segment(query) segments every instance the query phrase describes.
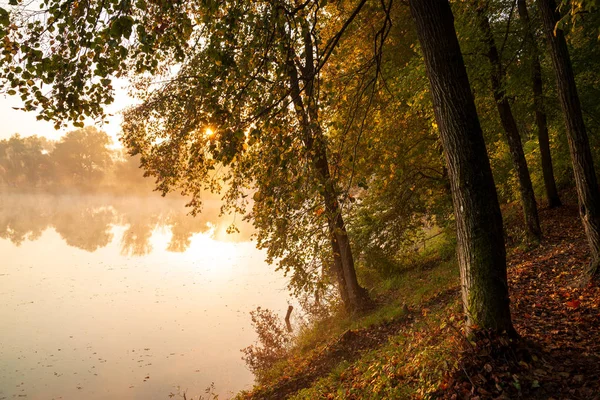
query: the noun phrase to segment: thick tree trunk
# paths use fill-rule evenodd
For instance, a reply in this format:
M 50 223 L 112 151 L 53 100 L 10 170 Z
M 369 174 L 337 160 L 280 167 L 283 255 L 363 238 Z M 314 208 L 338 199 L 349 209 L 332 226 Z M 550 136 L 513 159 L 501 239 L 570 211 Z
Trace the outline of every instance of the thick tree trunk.
M 506 271 L 506 258 L 501 214 L 489 161 L 468 78 L 454 28 L 453 17 L 448 0 L 410 0 L 410 6 L 422 49 L 432 92 L 435 115 L 445 153 L 452 193 L 457 229 L 458 246 L 457 251 L 461 277 L 462 297 L 468 326 L 514 334 L 510 311 Z
M 565 38 L 562 30 L 554 27 L 559 19 L 554 0 L 536 0 L 542 17 L 545 33 L 550 46 L 551 55 L 556 77 L 559 98 L 565 118 L 567 135 L 572 161 L 578 196 L 580 216 L 584 226 L 591 253 L 591 261 L 586 278 L 599 281 L 600 275 L 600 195 L 588 138 L 583 118 L 573 71 Z
M 523 209 L 528 236 L 538 242 L 541 238 L 541 230 L 539 220 L 536 200 L 522 145 L 520 134 L 504 89 L 505 75 L 488 19 L 485 13 L 484 9 L 480 8 L 477 12 L 480 26 L 483 32 L 484 38 L 488 51 L 487 56 L 491 65 L 491 84 L 493 92 L 493 96 L 497 106 L 501 121 L 509 146 L 512 161 L 518 177 L 521 202 Z
M 562 205 L 555 182 L 550 148 L 546 114 L 544 110 L 543 87 L 541 68 L 539 57 L 539 50 L 532 30 L 527 7 L 525 0 L 518 0 L 518 11 L 525 30 L 526 49 L 528 50 L 531 56 L 532 70 L 532 78 L 535 118 L 537 128 L 543 176 L 548 204 L 550 208 L 558 207 Z

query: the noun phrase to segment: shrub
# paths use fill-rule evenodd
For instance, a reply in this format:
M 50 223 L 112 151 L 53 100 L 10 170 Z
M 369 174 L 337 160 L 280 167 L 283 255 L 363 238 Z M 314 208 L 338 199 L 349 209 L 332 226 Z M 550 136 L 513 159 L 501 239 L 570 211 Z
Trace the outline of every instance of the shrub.
M 287 355 L 290 342 L 291 342 L 291 334 L 287 331 L 279 317 L 271 310 L 259 307 L 251 313 L 252 324 L 258 336 L 257 342 L 241 350 L 244 355 L 242 358 L 259 381 L 264 373 Z

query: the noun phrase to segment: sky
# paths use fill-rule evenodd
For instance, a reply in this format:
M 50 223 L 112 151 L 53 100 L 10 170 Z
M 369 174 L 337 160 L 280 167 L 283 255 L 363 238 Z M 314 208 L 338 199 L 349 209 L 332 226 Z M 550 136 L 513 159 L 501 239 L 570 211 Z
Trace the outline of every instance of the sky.
M 67 132 L 77 129 L 72 126 L 55 130 L 53 122 L 41 121 L 36 120 L 36 112 L 28 112 L 16 110 L 12 107 L 21 107 L 21 102 L 19 96 L 11 96 L 0 94 L 0 120 L 2 123 L 0 126 L 0 140 L 7 139 L 16 133 L 24 137 L 34 135 L 43 136 L 53 140 L 58 140 Z M 113 147 L 120 147 L 118 140 L 122 119 L 121 112 L 128 107 L 135 104 L 135 100 L 128 95 L 127 87 L 127 83 L 123 81 L 115 81 L 114 86 L 116 87 L 115 96 L 115 102 L 105 109 L 108 113 L 113 115 L 107 118 L 108 124 L 99 125 L 90 119 L 85 121 L 86 125 L 94 125 L 111 136 L 113 140 Z

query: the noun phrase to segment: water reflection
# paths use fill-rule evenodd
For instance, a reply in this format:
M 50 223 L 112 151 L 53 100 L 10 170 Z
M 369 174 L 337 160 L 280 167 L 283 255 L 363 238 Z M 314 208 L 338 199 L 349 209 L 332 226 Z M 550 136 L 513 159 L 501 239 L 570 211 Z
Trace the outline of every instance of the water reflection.
M 190 217 L 182 199 L 167 199 L 101 196 L 31 195 L 12 194 L 0 196 L 0 238 L 7 239 L 19 247 L 24 241 L 33 241 L 39 238 L 45 230 L 53 228 L 69 246 L 92 252 L 104 247 L 113 241 L 113 226 L 122 226 L 126 228 L 120 239 L 122 255 L 141 256 L 153 251 L 150 240 L 154 231 L 161 229 L 170 231 L 171 237 L 166 250 L 173 252 L 184 252 L 190 245 L 192 236 L 199 233 L 210 233 L 213 238 L 220 241 L 237 242 L 249 241 L 252 227 L 246 223 L 236 223 L 240 233 L 225 234 L 228 226 L 233 222 L 233 217 L 219 217 L 219 204 L 216 200 L 207 202 L 201 214 L 195 217 Z
M 205 212 L 194 218 L 187 216 L 183 201 L 147 198 L 119 198 L 108 196 L 10 196 L 0 194 L 0 320 L 4 329 L 0 335 L 0 400 L 21 397 L 37 399 L 165 399 L 180 386 L 197 395 L 213 381 L 222 396 L 248 387 L 254 378 L 241 359 L 240 350 L 257 340 L 247 313 L 259 306 L 284 312 L 288 301 L 286 282 L 281 273 L 264 263 L 265 254 L 248 241 L 249 226 L 240 226 L 243 235 L 226 235 L 226 230 L 232 218 L 218 218 L 218 202 L 207 205 Z
M 206 218 L 193 219 L 181 214 L 174 214 L 169 217 L 168 225 L 169 224 L 171 228 L 172 236 L 167 249 L 173 252 L 183 252 L 190 246 L 192 235 L 196 233 L 204 233 L 210 230 L 212 226 L 211 222 L 205 220 Z M 218 228 L 222 229 L 222 225 Z
M 48 225 L 44 229 L 52 227 L 56 230 L 69 246 L 78 248 L 92 252 L 107 245 L 113 239 L 110 226 L 114 219 L 114 214 L 112 210 L 107 208 L 85 207 L 60 208 L 54 211 L 48 221 Z

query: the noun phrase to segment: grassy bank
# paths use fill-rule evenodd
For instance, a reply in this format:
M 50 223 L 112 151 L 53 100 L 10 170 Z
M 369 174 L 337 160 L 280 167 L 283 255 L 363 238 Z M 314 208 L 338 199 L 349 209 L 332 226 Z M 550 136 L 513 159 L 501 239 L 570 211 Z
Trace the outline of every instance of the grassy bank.
M 426 395 L 436 389 L 447 370 L 453 368 L 452 353 L 456 347 L 455 337 L 461 324 L 458 290 L 458 271 L 454 254 L 455 242 L 451 236 L 444 234 L 437 236 L 422 250 L 398 266 L 394 274 L 383 276 L 374 271 L 363 271 L 363 281 L 369 281 L 376 307 L 360 316 L 334 315 L 299 333 L 288 356 L 263 374 L 261 381 L 251 392 L 239 394 L 238 398 L 255 399 L 295 398 L 300 399 L 329 398 L 400 398 Z
M 575 398 L 596 399 L 600 390 L 600 347 L 598 343 L 600 291 L 597 287 L 578 287 L 576 283 L 587 262 L 586 243 L 574 205 L 555 210 L 543 210 L 541 214 L 545 238 L 539 246 L 526 245 L 508 236 L 509 274 L 513 319 L 521 340 L 496 343 L 484 337 L 476 340 L 467 340 L 462 330 L 462 312 L 459 299 L 458 275 L 452 238 L 442 234 L 392 276 L 384 277 L 368 271 L 362 278 L 370 283 L 377 306 L 359 317 L 335 315 L 318 322 L 298 335 L 287 357 L 262 374 L 262 379 L 251 391 L 238 394 L 238 399 L 410 399 L 445 398 L 452 399 Z M 513 236 L 518 229 L 511 225 L 519 222 L 508 221 L 507 233 Z

